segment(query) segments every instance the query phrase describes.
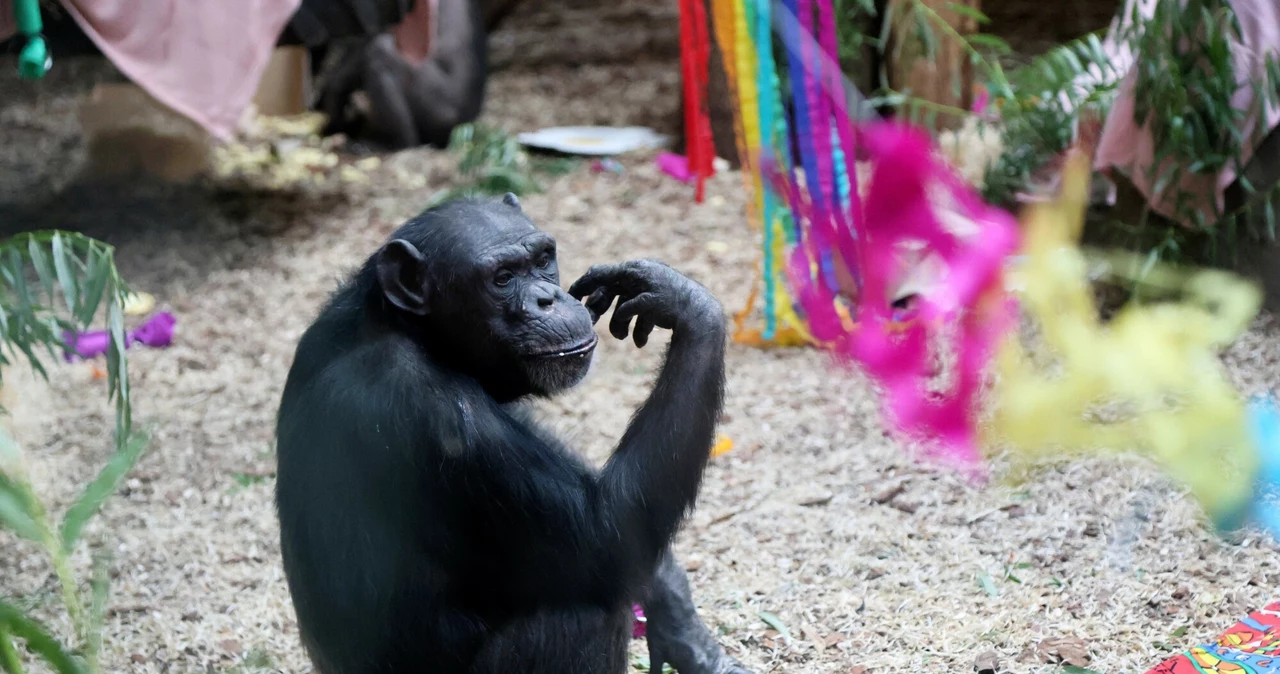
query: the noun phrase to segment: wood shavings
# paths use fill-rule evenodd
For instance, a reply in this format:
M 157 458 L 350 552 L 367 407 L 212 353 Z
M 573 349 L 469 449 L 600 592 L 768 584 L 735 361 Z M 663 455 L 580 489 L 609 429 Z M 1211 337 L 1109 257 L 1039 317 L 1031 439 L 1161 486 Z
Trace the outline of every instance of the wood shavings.
M 1092 659 L 1088 644 L 1081 639 L 1070 637 L 1059 637 L 1040 641 L 1025 652 L 1019 659 L 1025 662 L 1037 662 L 1045 664 L 1055 664 L 1059 663 L 1076 667 L 1085 667 L 1089 665 Z

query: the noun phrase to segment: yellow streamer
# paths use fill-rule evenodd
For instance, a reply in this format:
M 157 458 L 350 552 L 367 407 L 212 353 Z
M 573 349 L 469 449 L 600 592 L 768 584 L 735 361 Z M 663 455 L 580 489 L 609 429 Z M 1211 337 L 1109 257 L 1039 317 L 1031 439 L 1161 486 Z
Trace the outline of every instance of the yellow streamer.
M 1061 376 L 1051 378 L 1034 365 L 1016 334 L 1008 340 L 997 358 L 996 412 L 987 430 L 989 439 L 1008 443 L 1015 459 L 1026 461 L 1064 450 L 1075 453 L 1138 451 L 1158 461 L 1172 477 L 1185 483 L 1213 518 L 1229 514 L 1248 501 L 1256 457 L 1249 438 L 1245 404 L 1225 378 L 1217 351 L 1245 330 L 1261 305 L 1261 294 L 1254 285 L 1219 271 L 1183 272 L 1159 265 L 1147 277 L 1170 288 L 1177 287 L 1187 298 L 1177 302 L 1125 306 L 1106 327 L 1100 325 L 1078 240 L 1083 223 L 1089 173 L 1087 156 L 1078 153 L 1068 164 L 1059 201 L 1032 208 L 1024 225 L 1026 263 L 1010 276 L 1022 289 L 1024 310 L 1040 324 L 1046 346 L 1059 358 Z M 1100 405 L 1121 406 L 1111 421 L 1097 419 Z M 1102 259 L 1113 266 L 1137 263 L 1112 253 Z

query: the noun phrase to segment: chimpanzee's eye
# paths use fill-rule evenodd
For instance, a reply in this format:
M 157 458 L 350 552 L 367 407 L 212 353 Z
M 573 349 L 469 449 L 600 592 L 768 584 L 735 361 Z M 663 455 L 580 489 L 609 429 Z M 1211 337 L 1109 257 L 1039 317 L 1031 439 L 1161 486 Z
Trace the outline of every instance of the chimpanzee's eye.
M 513 280 L 514 274 L 510 271 L 505 269 L 500 271 L 495 275 L 494 284 L 500 287 L 505 287 Z
M 537 268 L 544 269 L 549 266 L 553 259 L 552 254 L 543 252 L 537 259 L 536 264 Z

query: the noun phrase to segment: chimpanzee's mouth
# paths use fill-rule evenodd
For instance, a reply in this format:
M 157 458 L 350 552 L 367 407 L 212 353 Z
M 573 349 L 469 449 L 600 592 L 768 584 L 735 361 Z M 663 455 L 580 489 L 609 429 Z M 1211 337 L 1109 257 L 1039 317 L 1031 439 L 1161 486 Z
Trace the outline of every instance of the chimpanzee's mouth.
M 553 359 L 572 356 L 579 356 L 589 354 L 596 346 L 598 342 L 598 336 L 592 333 L 588 339 L 576 345 L 570 347 L 528 354 L 530 358 L 543 359 Z

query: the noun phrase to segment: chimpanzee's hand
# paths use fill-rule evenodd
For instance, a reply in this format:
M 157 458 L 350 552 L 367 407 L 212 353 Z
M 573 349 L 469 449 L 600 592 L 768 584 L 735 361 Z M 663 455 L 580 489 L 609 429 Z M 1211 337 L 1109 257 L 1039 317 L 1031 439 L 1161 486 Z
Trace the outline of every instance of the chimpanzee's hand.
M 618 303 L 610 322 L 610 332 L 616 339 L 626 339 L 632 318 L 637 319 L 631 334 L 637 347 L 644 347 L 654 327 L 671 329 L 677 333 L 686 332 L 721 335 L 724 329 L 724 318 L 722 306 L 707 289 L 663 263 L 651 260 L 636 260 L 617 264 L 593 266 L 569 288 L 569 294 L 578 299 L 587 298 L 586 305 L 595 323 L 609 308 L 616 298 Z

